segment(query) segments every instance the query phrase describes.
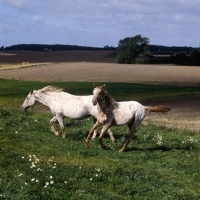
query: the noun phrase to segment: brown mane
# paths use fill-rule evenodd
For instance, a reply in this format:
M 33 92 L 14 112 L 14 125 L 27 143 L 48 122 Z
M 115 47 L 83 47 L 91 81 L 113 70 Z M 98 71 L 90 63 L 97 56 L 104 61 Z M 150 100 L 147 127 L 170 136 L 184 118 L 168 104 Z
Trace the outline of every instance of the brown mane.
M 101 93 L 102 97 L 104 97 L 106 102 L 107 107 L 109 107 L 116 103 L 115 99 L 108 95 L 108 93 L 106 91 L 102 90 Z

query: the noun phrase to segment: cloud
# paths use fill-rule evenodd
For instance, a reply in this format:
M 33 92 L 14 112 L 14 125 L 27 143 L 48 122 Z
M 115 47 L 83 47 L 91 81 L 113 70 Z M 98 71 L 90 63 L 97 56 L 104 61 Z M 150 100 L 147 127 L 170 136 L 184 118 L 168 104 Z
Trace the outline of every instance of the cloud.
M 196 0 L 176 0 L 178 1 L 170 0 L 143 0 L 139 1 L 135 0 L 83 0 L 61 0 L 57 1 L 53 0 L 2 0 L 0 4 L 4 11 L 0 13 L 0 34 L 5 36 L 0 36 L 0 43 L 12 43 L 26 40 L 31 42 L 36 41 L 41 42 L 41 38 L 44 39 L 44 43 L 55 43 L 55 42 L 81 45 L 96 46 L 100 46 L 109 45 L 116 46 L 120 39 L 138 34 L 149 38 L 152 44 L 171 45 L 184 46 L 186 43 L 192 46 L 197 46 L 199 42 L 198 31 L 200 24 L 200 1 Z M 20 32 L 24 36 L 20 38 Z M 15 34 L 10 32 L 15 30 Z

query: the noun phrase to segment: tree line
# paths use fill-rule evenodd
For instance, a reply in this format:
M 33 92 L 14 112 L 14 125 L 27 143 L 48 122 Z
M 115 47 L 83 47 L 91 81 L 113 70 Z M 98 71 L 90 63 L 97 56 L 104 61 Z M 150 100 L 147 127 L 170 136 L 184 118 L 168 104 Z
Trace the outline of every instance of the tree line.
M 111 46 L 105 45 L 107 46 L 101 47 L 91 47 L 87 46 L 69 45 L 55 44 L 51 45 L 47 44 L 16 44 L 18 45 L 14 45 L 6 47 L 1 47 L 1 50 L 21 50 L 38 51 L 58 51 L 75 50 L 115 50 L 116 48 Z
M 158 58 L 156 58 L 152 57 L 145 60 L 144 61 L 143 63 L 150 64 L 173 64 L 178 65 L 195 66 L 200 66 L 200 51 L 195 50 L 190 54 L 192 55 L 186 55 L 185 53 L 181 53 L 173 56 L 172 54 L 170 57 Z

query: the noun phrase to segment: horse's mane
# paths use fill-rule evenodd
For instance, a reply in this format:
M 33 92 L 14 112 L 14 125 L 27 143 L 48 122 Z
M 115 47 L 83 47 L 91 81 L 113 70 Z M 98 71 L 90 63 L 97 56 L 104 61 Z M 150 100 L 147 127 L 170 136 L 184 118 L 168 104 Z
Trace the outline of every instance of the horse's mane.
M 64 89 L 60 89 L 55 87 L 49 86 L 47 86 L 42 89 L 38 91 L 43 93 L 47 92 L 62 92 L 63 90 Z
M 102 92 L 105 97 L 106 104 L 108 107 L 115 104 L 116 102 L 114 98 L 113 98 L 109 95 L 108 94 L 106 91 L 102 90 Z

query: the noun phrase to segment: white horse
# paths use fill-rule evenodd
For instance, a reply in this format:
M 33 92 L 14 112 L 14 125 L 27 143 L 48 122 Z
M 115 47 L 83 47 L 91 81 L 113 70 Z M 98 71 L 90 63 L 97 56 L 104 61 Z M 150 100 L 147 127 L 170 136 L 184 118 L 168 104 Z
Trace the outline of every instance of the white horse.
M 63 118 L 65 117 L 78 120 L 84 119 L 88 117 L 93 116 L 96 120 L 98 112 L 97 107 L 93 106 L 92 101 L 92 95 L 86 96 L 78 96 L 72 95 L 66 92 L 62 92 L 64 90 L 48 86 L 42 89 L 38 90 L 34 90 L 29 93 L 24 102 L 22 106 L 22 108 L 25 112 L 27 108 L 28 108 L 33 105 L 37 102 L 39 102 L 49 107 L 51 111 L 54 116 L 50 121 L 50 123 L 51 131 L 57 136 L 60 134 L 55 130 L 54 126 L 54 122 L 57 120 L 59 123 L 62 133 L 62 137 L 64 138 L 66 137 L 65 130 L 63 122 Z M 116 138 L 114 138 L 111 130 L 108 130 L 108 132 L 112 141 L 114 142 Z M 96 134 L 97 130 L 92 137 L 95 137 L 97 133 Z
M 94 105 L 97 105 L 98 111 L 99 111 L 95 125 L 91 128 L 86 139 L 86 147 L 90 146 L 89 145 L 89 141 L 90 137 L 94 130 L 96 130 L 100 125 L 104 125 L 98 138 L 102 148 L 107 149 L 107 147 L 103 144 L 102 139 L 103 136 L 106 130 L 112 126 L 128 125 L 129 129 L 130 129 L 130 133 L 123 142 L 121 146 L 120 152 L 124 151 L 127 146 L 133 137 L 136 131 L 136 129 L 140 124 L 144 118 L 146 114 L 146 109 L 150 112 L 154 112 L 158 113 L 160 112 L 164 114 L 165 114 L 172 109 L 165 106 L 155 106 L 157 107 L 144 106 L 139 103 L 135 101 L 129 101 L 117 102 L 107 94 L 107 93 L 104 89 L 105 85 L 97 87 L 94 86 L 93 94 L 93 98 L 92 101 Z

